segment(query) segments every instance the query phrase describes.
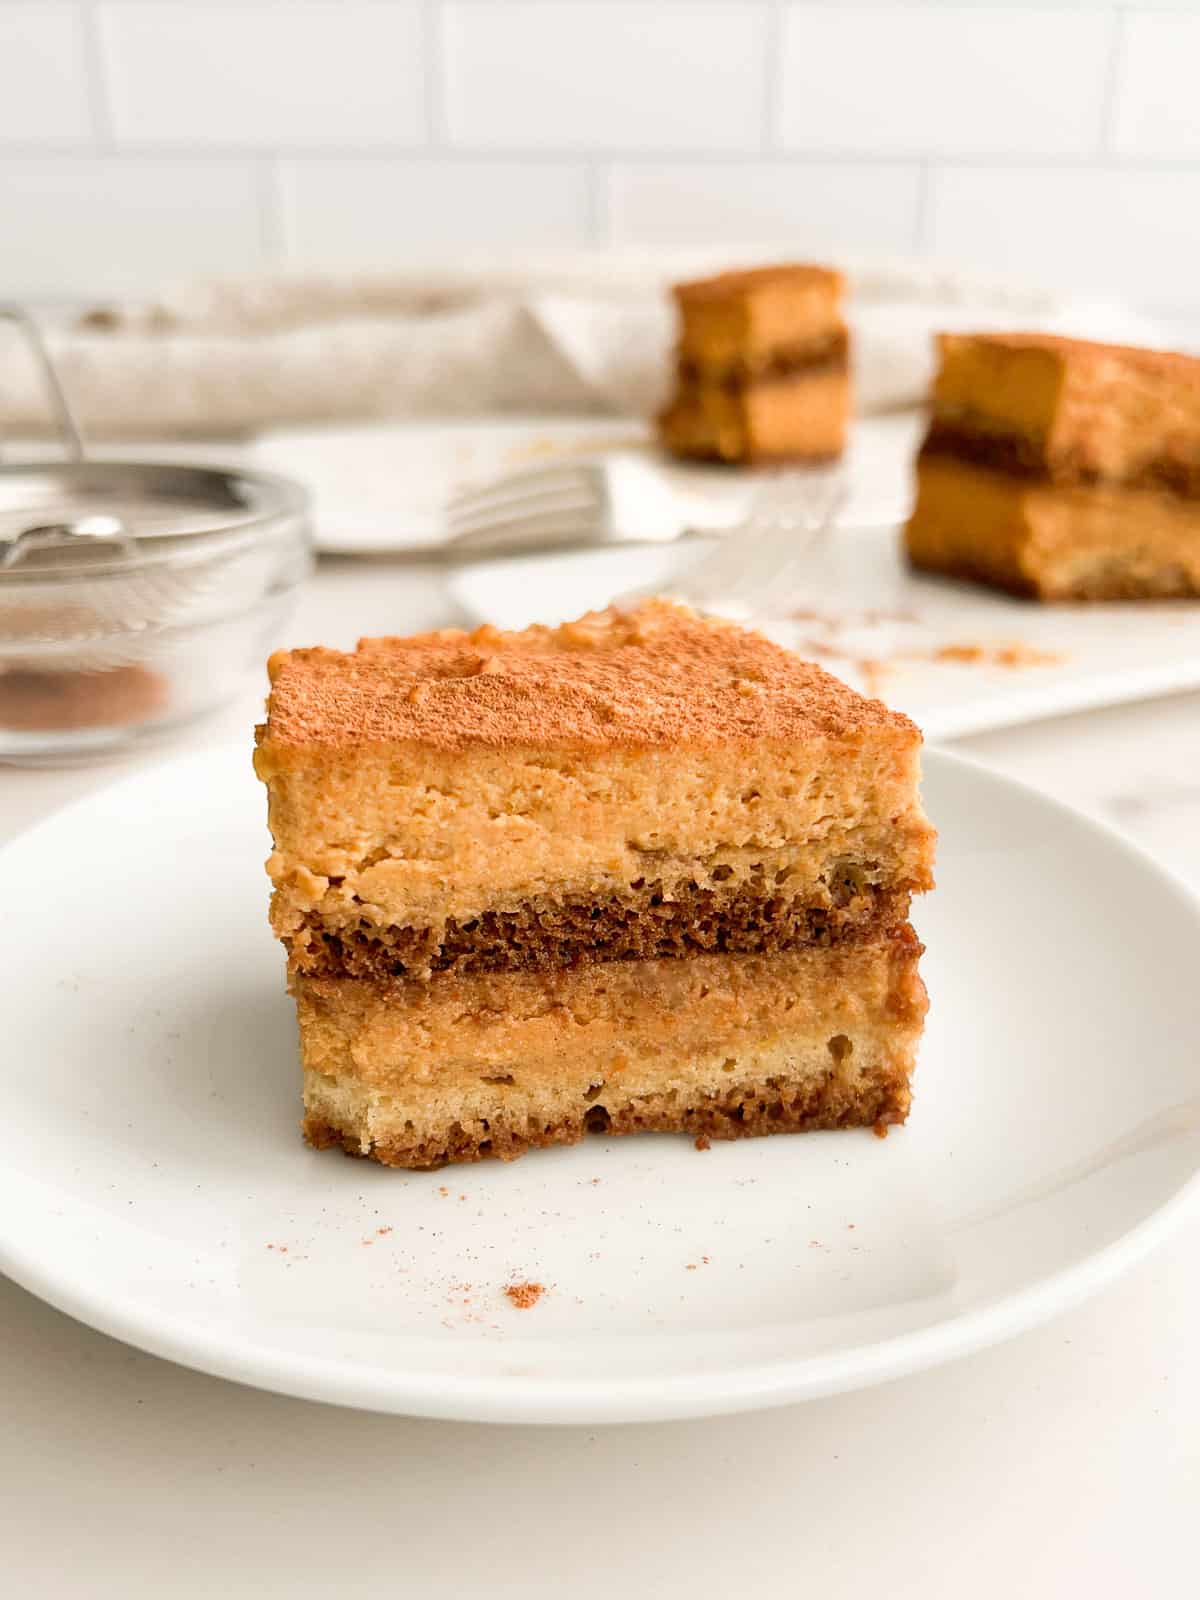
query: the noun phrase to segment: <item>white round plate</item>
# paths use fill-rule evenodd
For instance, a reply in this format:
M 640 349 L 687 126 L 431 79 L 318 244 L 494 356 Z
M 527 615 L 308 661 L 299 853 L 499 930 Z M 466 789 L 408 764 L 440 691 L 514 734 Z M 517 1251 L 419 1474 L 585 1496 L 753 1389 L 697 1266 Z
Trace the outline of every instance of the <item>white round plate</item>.
M 936 752 L 928 756 L 927 804 L 942 832 L 938 889 L 919 913 L 932 1006 L 910 1124 L 882 1141 L 862 1131 L 717 1144 L 703 1154 L 678 1137 L 599 1138 L 514 1162 L 406 1175 L 300 1143 L 295 1031 L 279 953 L 266 928 L 264 798 L 243 750 L 202 753 L 137 776 L 49 818 L 0 853 L 9 936 L 1 986 L 6 1153 L 0 1176 L 0 1267 L 35 1293 L 96 1327 L 170 1359 L 269 1389 L 367 1408 L 461 1419 L 584 1423 L 693 1416 L 780 1404 L 876 1381 L 974 1350 L 1040 1320 L 1109 1280 L 1164 1232 L 1200 1167 L 1200 906 L 1162 871 L 1108 831 L 1013 783 Z M 519 1281 L 545 1286 L 538 1303 L 521 1310 L 504 1291 Z

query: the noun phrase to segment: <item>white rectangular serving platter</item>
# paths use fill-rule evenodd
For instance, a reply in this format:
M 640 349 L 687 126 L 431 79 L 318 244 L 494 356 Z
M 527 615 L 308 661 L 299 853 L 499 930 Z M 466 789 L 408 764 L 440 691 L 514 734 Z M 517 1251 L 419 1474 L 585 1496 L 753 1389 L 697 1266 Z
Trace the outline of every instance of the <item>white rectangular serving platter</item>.
M 820 663 L 854 687 L 910 714 L 930 739 L 946 739 L 1091 708 L 1108 706 L 1200 686 L 1200 602 L 1180 601 L 1050 606 L 911 571 L 902 557 L 899 527 L 834 530 L 812 552 L 799 584 L 757 624 L 779 642 Z M 712 546 L 709 541 L 688 541 L 676 547 L 642 547 L 491 561 L 461 569 L 450 578 L 450 590 L 467 621 L 489 620 L 506 629 L 565 620 L 637 587 L 652 586 L 669 592 L 673 575 Z

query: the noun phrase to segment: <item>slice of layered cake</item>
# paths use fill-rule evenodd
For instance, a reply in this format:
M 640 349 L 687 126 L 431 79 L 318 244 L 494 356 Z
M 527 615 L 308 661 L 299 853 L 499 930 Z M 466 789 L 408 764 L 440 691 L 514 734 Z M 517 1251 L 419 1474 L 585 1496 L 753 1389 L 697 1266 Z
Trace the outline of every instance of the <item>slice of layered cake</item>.
M 822 266 L 790 265 L 739 271 L 674 287 L 679 322 L 676 395 L 658 419 L 661 440 L 668 449 L 681 456 L 737 462 L 781 460 L 831 460 L 844 449 L 849 412 L 848 332 L 841 314 L 842 274 Z
M 942 335 L 929 429 L 917 463 L 917 500 L 905 534 L 909 557 L 920 568 L 966 577 L 1045 600 L 1098 600 L 1200 595 L 1200 360 L 1187 356 L 1105 345 L 1045 335 Z
M 917 796 L 920 735 L 911 723 L 756 635 L 661 601 L 627 612 L 600 612 L 554 630 L 452 632 L 361 642 L 355 654 L 306 649 L 273 657 L 267 724 L 258 730 L 256 769 L 269 788 L 273 927 L 287 948 L 290 985 L 298 1005 L 307 1139 L 400 1166 L 422 1167 L 577 1140 L 587 1131 L 675 1130 L 712 1138 L 903 1121 L 925 1005 L 909 898 L 930 886 L 934 835 Z

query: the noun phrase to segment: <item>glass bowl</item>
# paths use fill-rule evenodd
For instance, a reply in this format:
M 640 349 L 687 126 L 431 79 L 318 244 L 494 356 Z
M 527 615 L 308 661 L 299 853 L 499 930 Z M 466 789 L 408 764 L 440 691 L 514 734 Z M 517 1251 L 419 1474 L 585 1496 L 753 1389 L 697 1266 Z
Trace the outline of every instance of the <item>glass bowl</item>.
M 297 484 L 273 475 L 246 470 L 84 459 L 43 465 L 0 465 L 0 761 L 46 762 L 106 753 L 190 720 L 233 696 L 272 646 L 312 561 L 308 495 Z

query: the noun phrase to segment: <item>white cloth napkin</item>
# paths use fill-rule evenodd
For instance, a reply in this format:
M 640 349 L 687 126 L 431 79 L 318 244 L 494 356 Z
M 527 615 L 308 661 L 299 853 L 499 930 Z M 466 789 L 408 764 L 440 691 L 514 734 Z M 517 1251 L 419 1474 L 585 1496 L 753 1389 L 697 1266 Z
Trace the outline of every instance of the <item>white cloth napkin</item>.
M 681 277 L 778 257 L 778 250 L 725 250 L 635 258 L 597 253 L 514 264 L 422 269 L 375 277 L 230 280 L 186 286 L 151 302 L 107 305 L 46 328 L 48 341 L 80 420 L 91 438 L 241 435 L 302 422 L 511 413 L 650 414 L 662 402 L 669 380 L 674 318 L 666 288 Z M 853 334 L 857 409 L 864 416 L 920 403 L 932 368 L 932 333 L 943 328 L 1036 328 L 1146 344 L 1162 342 L 1157 327 L 1116 305 L 985 280 L 924 264 L 843 261 L 849 284 L 848 314 Z M 23 435 L 47 430 L 48 410 L 32 366 L 14 355 L 0 361 L 0 415 L 6 431 Z

